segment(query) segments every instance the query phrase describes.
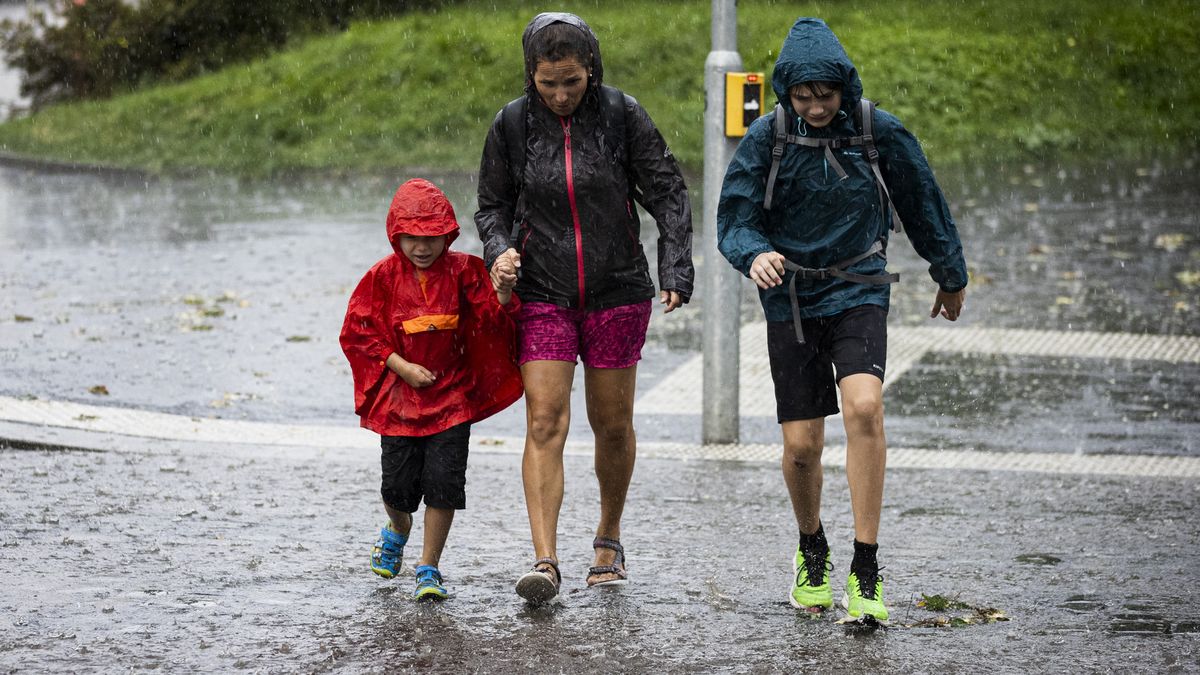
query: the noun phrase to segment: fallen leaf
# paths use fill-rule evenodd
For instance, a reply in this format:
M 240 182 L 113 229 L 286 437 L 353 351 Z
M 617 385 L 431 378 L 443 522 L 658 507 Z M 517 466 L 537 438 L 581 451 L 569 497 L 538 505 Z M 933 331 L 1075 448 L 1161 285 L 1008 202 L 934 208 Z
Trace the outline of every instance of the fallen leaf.
M 14 317 L 14 321 L 18 323 L 23 323 L 35 321 L 32 317 L 20 314 L 16 314 Z
M 1195 271 L 1189 270 L 1176 273 L 1175 278 L 1179 283 L 1188 288 L 1193 288 L 1200 284 L 1200 271 Z
M 81 414 L 73 418 L 77 421 L 85 422 L 88 421 L 93 421 L 99 419 L 99 417 L 95 415 Z
M 96 385 L 88 389 L 89 392 L 95 395 L 101 395 L 105 396 L 110 395 L 110 393 L 105 385 Z
M 1189 240 L 1189 236 L 1184 233 L 1165 233 L 1157 235 L 1154 242 L 1154 246 L 1169 252 L 1174 252 L 1183 246 Z
M 1070 305 L 1074 304 L 1073 298 L 1066 296 L 1058 296 L 1055 300 L 1055 305 Z
M 183 297 L 182 302 L 185 304 L 196 306 L 203 305 L 206 301 L 200 296 L 190 294 Z
M 311 341 L 311 337 L 302 335 L 294 335 L 287 338 L 286 339 L 287 342 L 307 342 Z

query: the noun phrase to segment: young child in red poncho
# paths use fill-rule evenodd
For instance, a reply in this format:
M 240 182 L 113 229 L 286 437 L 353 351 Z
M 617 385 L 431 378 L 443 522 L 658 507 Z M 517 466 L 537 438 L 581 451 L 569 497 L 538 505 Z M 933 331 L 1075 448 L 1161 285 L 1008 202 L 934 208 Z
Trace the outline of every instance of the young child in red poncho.
M 465 509 L 465 482 L 470 426 L 517 401 L 523 390 L 515 358 L 515 314 L 520 306 L 510 287 L 494 287 L 481 258 L 447 249 L 460 232 L 453 208 L 441 190 L 424 179 L 413 179 L 398 187 L 387 216 L 387 235 L 394 252 L 371 267 L 352 293 L 339 341 L 350 363 L 354 379 L 355 409 L 364 427 L 382 435 L 382 498 L 388 519 L 372 551 L 371 570 L 388 579 L 399 573 L 414 514 L 423 498 L 425 503 L 423 546 L 416 570 L 416 600 L 440 600 L 448 597 L 438 565 L 456 509 Z

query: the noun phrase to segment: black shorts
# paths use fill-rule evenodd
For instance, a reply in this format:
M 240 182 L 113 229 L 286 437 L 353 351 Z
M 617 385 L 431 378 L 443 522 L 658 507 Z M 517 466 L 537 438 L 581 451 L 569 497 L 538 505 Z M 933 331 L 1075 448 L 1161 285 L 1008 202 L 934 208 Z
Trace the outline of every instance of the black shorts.
M 801 320 L 806 343 L 798 344 L 793 322 L 768 322 L 768 350 L 777 404 L 777 416 L 779 423 L 798 420 L 815 419 L 838 413 L 836 383 L 850 374 L 869 373 L 883 380 L 886 366 L 887 310 L 877 305 L 861 305 L 832 316 Z
M 450 509 L 465 509 L 465 480 L 470 432 L 470 423 L 464 423 L 438 433 L 426 437 L 381 436 L 381 454 L 382 473 L 381 496 L 386 505 L 401 512 L 414 513 L 423 499 L 427 507 Z

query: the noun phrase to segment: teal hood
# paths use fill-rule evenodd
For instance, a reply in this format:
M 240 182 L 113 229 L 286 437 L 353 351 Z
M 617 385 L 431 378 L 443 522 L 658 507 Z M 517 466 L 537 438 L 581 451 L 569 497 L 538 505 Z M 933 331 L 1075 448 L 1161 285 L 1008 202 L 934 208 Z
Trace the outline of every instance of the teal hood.
M 839 40 L 822 19 L 803 17 L 797 20 L 784 41 L 772 75 L 772 87 L 780 103 L 790 110 L 788 91 L 792 87 L 801 83 L 819 81 L 838 82 L 842 84 L 842 110 L 851 113 L 857 105 L 863 94 L 863 88 L 856 69 Z

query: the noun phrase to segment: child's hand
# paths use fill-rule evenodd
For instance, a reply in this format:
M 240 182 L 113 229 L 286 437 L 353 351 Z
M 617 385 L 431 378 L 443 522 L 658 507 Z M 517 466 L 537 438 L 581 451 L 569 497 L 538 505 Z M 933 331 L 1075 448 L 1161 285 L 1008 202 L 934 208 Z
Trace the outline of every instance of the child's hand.
M 939 289 L 935 298 L 935 302 L 931 311 L 930 318 L 936 318 L 939 314 L 944 318 L 950 321 L 956 321 L 961 314 L 963 308 L 965 297 L 965 288 L 956 292 L 950 293 L 943 291 Z
M 767 251 L 758 255 L 752 263 L 749 275 L 760 289 L 768 289 L 782 284 L 782 279 L 785 269 L 783 264 L 784 256 L 774 251 Z
M 386 361 L 386 366 L 413 388 L 422 388 L 432 384 L 437 380 L 434 374 L 422 366 L 406 361 L 396 353 L 392 353 Z
M 418 364 L 407 362 L 396 372 L 406 383 L 415 388 L 421 388 L 431 385 L 436 381 L 436 377 L 429 370 Z

